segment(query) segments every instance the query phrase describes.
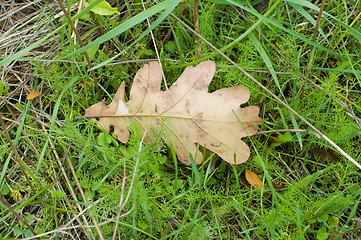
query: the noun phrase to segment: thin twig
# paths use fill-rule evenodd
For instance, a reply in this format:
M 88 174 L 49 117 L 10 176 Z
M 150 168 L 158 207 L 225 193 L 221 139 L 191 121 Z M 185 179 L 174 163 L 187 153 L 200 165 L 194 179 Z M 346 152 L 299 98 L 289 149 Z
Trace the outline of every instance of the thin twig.
M 316 132 L 302 129 L 277 129 L 275 130 L 271 130 L 258 132 L 253 135 L 259 135 L 272 133 L 289 132 L 303 132 L 313 134 L 317 136 L 318 138 L 322 137 Z
M 57 1 L 61 8 L 64 13 L 64 14 L 72 28 L 79 42 L 79 44 L 82 48 L 84 45 L 84 44 L 79 33 L 78 33 L 77 29 L 72 21 L 61 0 L 57 0 Z M 96 90 L 98 97 L 99 101 L 101 98 L 101 93 L 100 89 L 98 85 L 98 81 L 96 77 L 95 73 L 92 69 L 91 71 L 92 77 L 94 80 Z M 93 68 L 92 67 L 92 64 L 88 54 L 85 50 L 84 53 L 86 59 L 88 63 L 89 69 Z
M 313 37 L 312 41 L 315 42 L 316 40 L 317 34 L 322 17 L 322 15 L 325 3 L 325 0 L 322 0 L 322 1 L 316 24 L 313 35 Z M 308 60 L 307 63 L 307 68 L 305 70 L 305 74 L 307 73 L 311 66 L 312 57 L 314 53 L 314 45 L 311 45 L 311 47 Z
M 0 200 L 14 215 L 19 221 L 25 224 L 34 235 L 38 234 L 34 231 L 34 230 L 24 218 L 20 215 L 12 208 L 10 203 L 2 196 L 4 195 L 0 195 Z

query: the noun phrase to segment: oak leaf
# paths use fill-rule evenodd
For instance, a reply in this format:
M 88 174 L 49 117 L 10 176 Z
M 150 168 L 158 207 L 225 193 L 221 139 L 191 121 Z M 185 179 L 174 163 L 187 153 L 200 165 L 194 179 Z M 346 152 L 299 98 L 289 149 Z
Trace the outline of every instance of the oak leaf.
M 235 86 L 218 90 L 208 94 L 208 87 L 215 73 L 215 63 L 211 61 L 205 61 L 194 67 L 187 67 L 175 83 L 165 91 L 161 91 L 162 71 L 161 66 L 156 62 L 151 62 L 147 64 L 137 72 L 130 91 L 129 101 L 125 103 L 125 86 L 124 81 L 117 91 L 113 100 L 109 105 L 105 105 L 104 100 L 86 109 L 84 117 L 94 120 L 99 119 L 98 124 L 109 132 L 110 126 L 114 126 L 114 133 L 121 142 L 126 143 L 130 134 L 128 128 L 133 121 L 138 122 L 142 129 L 147 130 L 149 141 L 154 138 L 150 130 L 159 127 L 162 123 L 165 128 L 161 136 L 168 145 L 172 144 L 179 160 L 186 165 L 190 165 L 189 152 L 194 157 L 196 153 L 198 144 L 216 153 L 224 160 L 232 164 L 239 164 L 247 160 L 250 154 L 249 148 L 240 138 L 257 133 L 257 127 L 262 121 L 258 116 L 259 108 L 255 106 L 240 108 L 240 104 L 246 103 L 250 96 L 249 92 L 245 87 Z M 202 154 L 198 151 L 195 161 L 198 165 L 202 160 Z

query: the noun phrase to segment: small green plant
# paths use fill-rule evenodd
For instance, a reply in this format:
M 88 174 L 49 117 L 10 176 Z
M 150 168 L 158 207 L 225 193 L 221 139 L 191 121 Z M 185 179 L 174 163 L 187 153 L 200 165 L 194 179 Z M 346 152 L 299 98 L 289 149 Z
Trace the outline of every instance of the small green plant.
M 8 87 L 10 86 L 6 86 L 4 81 L 2 78 L 0 81 L 0 96 L 6 95 L 10 88 Z

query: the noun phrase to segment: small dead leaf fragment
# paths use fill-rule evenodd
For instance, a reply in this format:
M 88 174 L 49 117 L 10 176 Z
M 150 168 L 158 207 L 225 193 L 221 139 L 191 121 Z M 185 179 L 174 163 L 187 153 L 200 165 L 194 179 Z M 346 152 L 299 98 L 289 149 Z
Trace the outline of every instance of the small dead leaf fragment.
M 262 186 L 262 182 L 260 178 L 259 178 L 257 174 L 256 174 L 250 170 L 246 170 L 245 174 L 246 178 L 246 179 L 249 183 L 250 184 L 255 188 L 258 188 Z
M 84 116 L 93 120 L 99 119 L 98 124 L 109 132 L 110 126 L 114 126 L 114 133 L 121 142 L 125 143 L 129 140 L 130 134 L 128 128 L 132 122 L 136 122 L 147 132 L 148 142 L 152 141 L 155 137 L 151 128 L 161 128 L 165 130 L 160 135 L 168 145 L 172 144 L 179 160 L 186 165 L 191 165 L 189 153 L 195 156 L 198 144 L 216 153 L 224 160 L 232 164 L 239 164 L 245 162 L 250 157 L 250 149 L 240 138 L 253 135 L 258 131 L 257 127 L 262 121 L 258 116 L 259 110 L 258 106 L 239 107 L 243 103 L 247 102 L 250 96 L 248 89 L 241 86 L 236 86 L 220 89 L 211 93 L 208 92 L 208 87 L 214 75 L 216 68 L 214 61 L 205 61 L 194 67 L 187 67 L 175 83 L 167 91 L 161 91 L 162 73 L 161 66 L 156 62 L 151 62 L 147 64 L 137 72 L 130 91 L 129 101 L 125 103 L 125 85 L 123 81 L 109 106 L 105 105 L 104 100 L 87 108 Z M 203 155 L 198 151 L 195 161 L 199 165 L 202 161 Z M 236 152 L 236 158 L 233 157 Z
M 39 95 L 39 93 L 35 90 L 31 90 L 29 94 L 28 94 L 26 99 L 29 100 L 33 99 Z
M 281 140 L 276 137 L 271 136 L 269 137 L 275 141 L 275 142 L 279 143 L 283 142 Z
M 274 189 L 278 189 L 282 188 L 282 185 L 279 184 L 273 181 L 272 180 L 272 185 Z

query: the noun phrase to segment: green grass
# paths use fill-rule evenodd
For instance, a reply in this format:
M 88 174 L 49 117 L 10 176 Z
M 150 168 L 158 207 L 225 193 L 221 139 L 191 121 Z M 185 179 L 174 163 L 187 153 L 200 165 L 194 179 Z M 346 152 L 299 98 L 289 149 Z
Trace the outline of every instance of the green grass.
M 0 84 L 0 114 L 2 120 L 0 140 L 0 237 L 7 239 L 32 239 L 38 237 L 63 239 L 71 236 L 76 239 L 153 239 L 356 239 L 360 230 L 360 170 L 305 123 L 207 44 L 201 41 L 202 59 L 197 59 L 196 36 L 179 22 L 172 27 L 174 20 L 170 13 L 177 15 L 185 2 L 168 0 L 158 4 L 147 2 L 144 9 L 141 1 L 108 1 L 121 15 L 89 15 L 95 20 L 89 21 L 79 18 L 101 0 L 97 0 L 76 15 L 77 9 L 71 12 L 72 21 L 79 20 L 77 29 L 86 45 L 82 47 L 72 37 L 72 30 L 57 3 L 46 1 L 30 4 L 31 11 L 37 11 L 35 16 L 25 17 L 28 9 L 15 5 L 10 7 L 20 15 L 7 15 L 1 12 L 0 19 L 7 18 L 1 34 L 8 40 L 0 39 L 0 65 L 3 69 Z M 258 12 L 249 4 L 228 0 L 198 1 L 199 34 L 257 80 L 358 162 L 361 162 L 361 122 L 360 15 L 360 2 L 326 1 L 315 41 L 313 39 L 319 7 L 307 1 L 273 1 L 262 12 Z M 185 68 L 207 59 L 214 60 L 218 68 L 208 91 L 239 85 L 248 86 L 252 98 L 243 106 L 258 105 L 263 122 L 259 127 L 260 134 L 243 139 L 251 149 L 251 159 L 240 165 L 230 165 L 214 154 L 199 148 L 205 157 L 204 162 L 199 165 L 186 166 L 179 162 L 172 147 L 167 147 L 161 140 L 162 126 L 152 131 L 159 136 L 152 142 L 142 143 L 143 133 L 137 124 L 130 125 L 131 137 L 127 144 L 121 144 L 111 130 L 109 134 L 87 119 L 76 121 L 75 117 L 83 116 L 86 108 L 100 101 L 91 71 L 97 76 L 102 97 L 108 105 L 121 83 L 125 81 L 127 98 L 136 72 L 148 61 L 157 57 L 150 31 L 152 31 L 168 87 L 175 82 Z M 194 29 L 194 7 L 189 1 L 179 19 Z M 264 184 L 264 188 L 254 189 L 245 178 L 245 170 L 250 170 L 259 175 Z M 27 93 L 34 88 L 41 94 L 33 100 L 26 100 Z M 94 67 L 90 70 L 84 55 L 86 50 Z M 163 46 L 162 41 L 169 30 L 172 34 Z

